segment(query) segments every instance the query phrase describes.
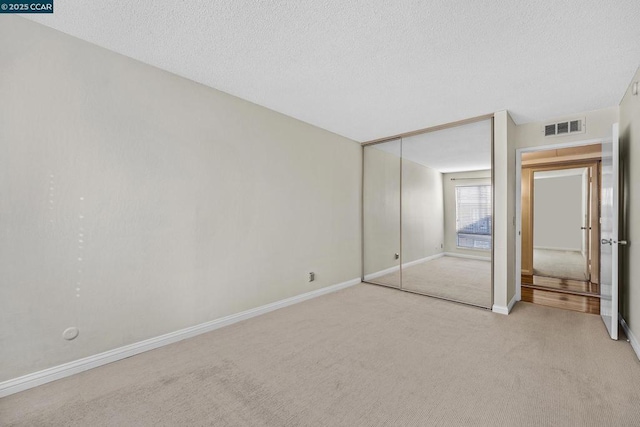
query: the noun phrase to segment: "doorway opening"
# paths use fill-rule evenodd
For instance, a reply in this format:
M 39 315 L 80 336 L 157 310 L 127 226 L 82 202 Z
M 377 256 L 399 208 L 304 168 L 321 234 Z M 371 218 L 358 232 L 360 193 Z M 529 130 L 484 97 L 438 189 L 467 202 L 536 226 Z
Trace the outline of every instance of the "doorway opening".
M 619 135 L 619 124 L 614 122 L 610 139 L 586 141 L 517 149 L 516 154 L 516 214 L 514 218 L 516 225 L 516 263 L 516 300 L 526 300 L 528 291 L 535 290 L 538 295 L 531 297 L 536 303 L 590 313 L 589 307 L 599 301 L 599 313 L 610 337 L 614 340 L 618 340 L 618 295 L 620 247 L 626 245 L 627 241 L 619 236 L 620 164 Z M 543 275 L 536 284 L 535 276 L 531 274 L 531 283 L 526 283 L 524 279 L 528 276 L 522 274 L 522 268 L 528 268 L 523 253 L 523 235 L 528 231 L 523 228 L 523 213 L 522 204 L 528 202 L 522 194 L 528 190 L 523 187 L 523 154 L 528 153 L 538 153 L 528 158 L 528 162 L 543 164 L 545 160 L 535 159 L 542 151 L 555 150 L 555 156 L 575 162 L 572 166 L 587 160 L 591 163 L 599 163 L 597 169 L 597 178 L 592 181 L 599 185 L 598 218 L 599 235 L 591 234 L 590 245 L 599 245 L 599 265 L 592 259 L 588 269 L 589 281 L 573 281 L 573 279 L 545 279 Z M 593 146 L 590 150 L 587 146 L 599 144 L 601 144 L 600 160 Z M 588 282 L 590 287 L 595 278 L 597 287 L 575 288 Z M 547 286 L 546 280 L 555 280 L 555 286 Z M 594 222 L 591 222 L 592 233 L 595 229 Z M 595 196 L 589 200 L 595 203 Z M 532 261 L 529 268 L 534 268 Z M 592 253 L 596 255 L 595 248 Z
M 602 150 L 602 144 L 591 144 L 583 146 L 546 150 L 521 154 L 521 234 L 520 238 L 521 252 L 521 299 L 527 302 L 594 314 L 600 314 L 600 223 L 600 193 Z

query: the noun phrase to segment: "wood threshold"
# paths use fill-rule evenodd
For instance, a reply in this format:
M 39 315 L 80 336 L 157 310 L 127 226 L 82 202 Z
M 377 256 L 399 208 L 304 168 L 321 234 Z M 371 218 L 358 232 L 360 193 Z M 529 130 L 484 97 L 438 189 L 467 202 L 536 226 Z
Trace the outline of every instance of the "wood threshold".
M 527 275 L 521 275 L 521 300 L 527 302 L 557 308 L 591 314 L 600 314 L 600 304 L 599 285 L 591 282 L 568 279 L 562 279 L 550 277 Z
M 583 281 L 568 279 L 563 279 L 550 277 L 526 275 L 521 275 L 521 285 L 524 287 L 548 290 L 572 294 L 596 297 L 600 298 L 599 291 L 599 285 L 588 281 Z
M 557 290 L 547 290 L 531 288 L 523 286 L 521 292 L 521 297 L 522 301 L 557 308 L 591 314 L 600 314 L 600 298 L 593 296 L 576 295 L 555 291 Z
M 535 289 L 544 290 L 552 292 L 562 293 L 572 295 L 576 295 L 596 298 L 600 299 L 600 295 L 598 294 L 588 292 L 572 291 L 537 285 L 523 284 L 522 285 L 523 288 Z

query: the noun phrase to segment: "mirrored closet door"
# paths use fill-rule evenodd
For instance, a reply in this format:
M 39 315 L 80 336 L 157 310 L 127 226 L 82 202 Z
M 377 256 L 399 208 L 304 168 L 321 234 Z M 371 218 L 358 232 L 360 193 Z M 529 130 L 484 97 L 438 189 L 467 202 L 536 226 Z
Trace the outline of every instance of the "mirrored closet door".
M 463 125 L 410 136 L 382 144 L 371 145 L 364 148 L 364 237 L 365 281 L 394 287 L 412 292 L 486 308 L 492 306 L 492 223 L 493 213 L 492 168 L 492 118 Z M 399 253 L 397 261 L 391 265 L 390 255 L 393 259 Z M 397 203 L 397 208 L 390 207 L 392 203 Z
M 401 140 L 397 139 L 387 142 L 365 147 L 363 154 L 364 176 L 363 187 L 363 252 L 364 280 L 368 282 L 397 288 L 401 288 L 400 253 L 400 190 L 401 168 Z

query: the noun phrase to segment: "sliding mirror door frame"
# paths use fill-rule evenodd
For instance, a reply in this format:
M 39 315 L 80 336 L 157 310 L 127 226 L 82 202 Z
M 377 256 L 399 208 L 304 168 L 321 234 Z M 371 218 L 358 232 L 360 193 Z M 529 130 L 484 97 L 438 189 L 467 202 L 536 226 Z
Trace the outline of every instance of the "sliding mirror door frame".
M 495 215 L 495 175 L 494 171 L 495 167 L 494 132 L 494 115 L 490 114 L 447 124 L 432 127 L 406 133 L 387 138 L 383 138 L 362 144 L 363 150 L 362 193 L 363 208 L 361 213 L 362 217 L 362 282 L 367 283 L 392 287 L 396 289 L 440 299 L 490 310 L 494 302 L 494 259 L 495 243 L 494 245 L 495 231 L 494 221 Z M 405 138 L 456 127 L 479 122 L 485 120 L 490 120 L 491 166 L 490 176 L 491 190 L 491 236 L 489 302 L 488 306 L 450 299 L 442 296 L 419 292 L 419 291 L 408 289 L 403 285 L 402 280 L 403 247 L 402 236 L 403 232 L 402 225 L 402 176 L 403 172 L 402 161 L 402 145 Z M 365 207 L 365 178 L 370 171 L 366 171 L 365 154 L 367 147 L 391 141 L 400 139 L 400 155 L 401 159 L 400 166 L 400 196 L 399 200 L 400 206 L 400 219 L 398 224 L 400 228 L 400 250 L 399 254 L 400 286 L 392 286 L 367 279 L 365 272 L 365 264 L 367 249 L 365 242 L 365 218 L 366 214 Z

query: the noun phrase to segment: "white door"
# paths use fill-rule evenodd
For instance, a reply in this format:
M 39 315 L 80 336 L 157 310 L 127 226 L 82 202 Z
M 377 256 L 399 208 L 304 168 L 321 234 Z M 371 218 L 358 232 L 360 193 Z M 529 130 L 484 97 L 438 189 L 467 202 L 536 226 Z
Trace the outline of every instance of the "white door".
M 619 132 L 617 122 L 613 127 L 613 140 L 602 144 L 602 175 L 601 198 L 601 279 L 600 283 L 601 293 L 600 311 L 602 319 L 612 339 L 618 339 L 618 251 L 619 187 Z

